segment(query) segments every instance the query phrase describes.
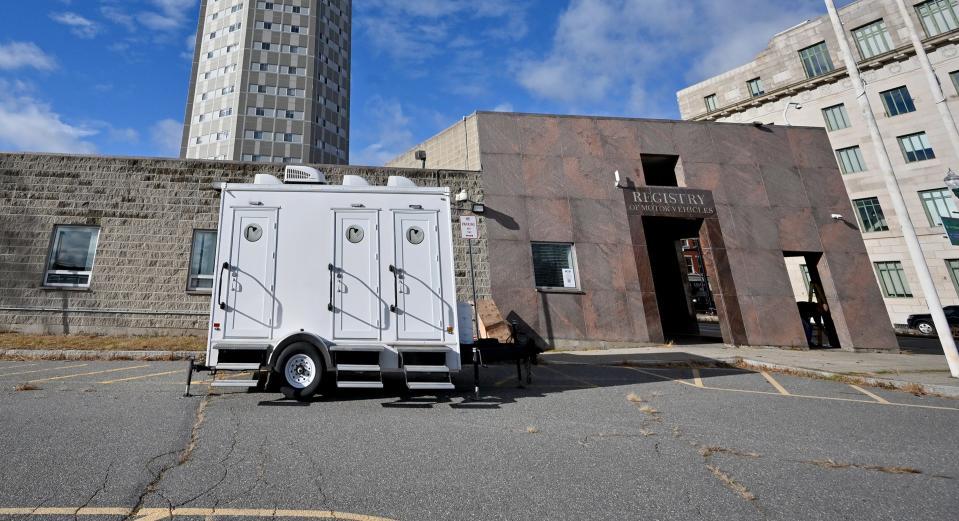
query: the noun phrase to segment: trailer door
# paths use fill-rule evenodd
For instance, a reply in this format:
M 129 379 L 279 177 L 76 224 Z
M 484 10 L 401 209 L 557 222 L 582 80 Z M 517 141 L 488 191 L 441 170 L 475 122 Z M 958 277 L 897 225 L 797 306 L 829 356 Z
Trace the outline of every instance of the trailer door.
M 396 268 L 395 272 L 397 291 L 396 332 L 398 340 L 443 341 L 443 290 L 440 272 L 439 242 L 436 211 L 395 211 L 394 216 L 394 237 L 396 256 Z
M 277 209 L 237 208 L 233 210 L 233 218 L 229 267 L 225 301 L 224 338 L 271 339 L 276 304 L 275 300 L 274 285 Z
M 378 210 L 342 210 L 334 212 L 335 218 L 333 282 L 333 339 L 380 340 L 382 302 L 380 296 Z

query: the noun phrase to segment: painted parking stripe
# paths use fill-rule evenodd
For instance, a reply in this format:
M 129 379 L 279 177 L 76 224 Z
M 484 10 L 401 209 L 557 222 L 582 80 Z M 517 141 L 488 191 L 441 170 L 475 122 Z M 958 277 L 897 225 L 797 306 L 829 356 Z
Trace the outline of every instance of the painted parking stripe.
M 268 509 L 182 508 L 142 508 L 132 512 L 130 508 L 95 507 L 41 507 L 37 508 L 0 508 L 0 515 L 38 515 L 97 516 L 121 516 L 132 517 L 134 521 L 158 521 L 178 517 L 233 517 L 250 518 L 254 517 L 275 518 L 343 519 L 353 521 L 396 521 L 389 518 L 328 510 L 290 510 Z
M 133 366 L 97 371 L 58 376 L 49 378 L 31 380 L 29 383 L 50 381 L 91 375 L 109 373 L 142 368 L 151 366 L 148 363 L 143 365 Z
M 704 388 L 703 382 L 699 368 L 693 367 L 691 366 L 693 377 L 693 382 L 696 387 Z
M 791 394 L 787 390 L 766 371 L 762 371 L 761 374 L 780 394 L 788 396 Z
M 7 366 L 3 366 L 2 369 L 5 370 L 16 369 L 20 369 L 26 367 L 30 367 L 39 365 L 39 363 L 32 363 L 28 364 L 24 364 Z
M 879 396 L 867 390 L 856 385 L 850 384 L 850 387 L 872 398 L 879 403 L 886 404 L 891 403 Z
M 129 377 L 99 382 L 97 383 L 101 384 L 111 384 L 128 381 L 149 378 L 159 376 L 168 375 L 176 373 L 182 373 L 182 370 L 177 370 L 173 371 L 169 371 L 165 372 L 148 374 Z
M 54 371 L 56 370 L 73 369 L 90 365 L 88 364 L 76 364 L 78 365 L 67 366 L 63 366 L 26 371 L 16 372 L 12 373 L 0 374 L 0 377 L 12 376 L 26 374 L 30 374 L 40 372 Z
M 872 400 L 861 400 L 848 398 L 816 396 L 795 394 L 784 395 L 778 392 L 710 387 L 706 386 L 701 389 L 706 390 L 765 395 L 772 396 L 832 401 L 836 401 L 893 406 L 938 410 L 959 411 L 959 408 L 952 407 L 925 405 L 897 403 L 891 402 L 883 403 Z M 695 388 L 697 387 L 693 384 L 683 380 L 671 378 L 633 367 L 628 367 L 630 369 L 665 381 L 669 381 Z
M 541 365 L 543 366 L 538 366 L 542 369 L 546 369 L 548 372 L 552 372 L 559 375 L 564 378 L 569 380 L 578 382 L 587 386 L 591 388 L 596 388 L 600 386 L 592 382 L 576 377 L 566 374 L 558 370 L 545 365 Z

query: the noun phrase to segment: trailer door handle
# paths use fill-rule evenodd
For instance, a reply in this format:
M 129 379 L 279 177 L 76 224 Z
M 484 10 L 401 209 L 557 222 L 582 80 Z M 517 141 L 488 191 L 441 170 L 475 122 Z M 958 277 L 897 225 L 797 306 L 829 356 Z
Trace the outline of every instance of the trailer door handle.
M 328 311 L 334 311 L 334 296 L 333 298 L 334 290 L 334 276 L 335 268 L 332 263 L 328 264 L 329 276 L 329 294 Z
M 390 307 L 390 312 L 394 313 L 398 313 L 398 307 L 397 309 L 398 299 L 398 274 L 399 270 L 395 266 L 391 264 L 389 267 L 389 271 L 393 274 L 394 284 L 394 303 Z
M 219 302 L 219 308 L 224 311 L 227 307 L 225 301 L 221 299 L 222 291 L 221 293 L 223 277 L 222 276 L 224 270 L 230 270 L 230 264 L 225 261 L 221 267 L 220 276 L 217 287 L 217 299 Z

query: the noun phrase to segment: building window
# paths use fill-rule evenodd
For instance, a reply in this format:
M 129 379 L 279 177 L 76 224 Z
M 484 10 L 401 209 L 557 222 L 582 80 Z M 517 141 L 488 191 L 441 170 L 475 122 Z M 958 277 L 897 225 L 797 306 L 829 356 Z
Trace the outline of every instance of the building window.
M 957 0 L 930 0 L 917 4 L 915 7 L 927 35 L 931 37 L 950 31 L 959 27 L 959 19 L 956 12 Z
M 193 235 L 187 287 L 187 291 L 194 292 L 211 292 L 213 283 L 216 249 L 216 231 L 208 230 L 194 230 Z
M 897 137 L 906 162 L 909 163 L 927 160 L 936 158 L 934 152 L 929 142 L 925 132 L 921 132 L 913 134 Z
M 840 104 L 834 106 L 828 107 L 822 110 L 823 116 L 828 130 L 833 131 L 848 128 L 851 126 L 844 104 Z
M 949 259 L 945 261 L 945 262 L 955 289 L 959 294 L 959 259 Z
M 955 217 L 957 209 L 953 195 L 950 190 L 946 188 L 932 190 L 920 191 L 919 194 L 930 226 L 942 226 L 942 217 Z
M 564 289 L 579 289 L 579 282 L 574 253 L 573 245 L 569 243 L 556 243 L 534 242 L 532 246 L 532 255 L 535 284 L 537 288 L 553 289 L 557 288 Z
M 61 225 L 55 228 L 44 276 L 43 285 L 49 287 L 89 288 L 100 229 L 98 227 Z
M 871 196 L 870 198 L 858 199 L 853 201 L 855 206 L 861 227 L 862 233 L 884 231 L 889 230 L 885 220 L 884 214 L 877 198 Z
M 885 297 L 894 298 L 910 298 L 913 296 L 909 288 L 901 262 L 897 261 L 891 261 L 889 262 L 877 262 L 874 264 L 879 281 Z
M 950 78 L 957 93 L 958 95 L 959 93 L 959 70 L 948 73 L 950 77 Z
M 755 97 L 765 94 L 763 84 L 761 78 L 755 78 L 747 81 L 747 85 L 751 96 Z
M 880 96 L 884 104 L 887 116 L 890 117 L 912 112 L 916 110 L 913 100 L 906 87 L 902 86 L 897 88 L 880 92 Z
M 809 270 L 808 265 L 802 263 L 799 267 L 807 296 L 810 292 L 811 286 L 811 278 Z
M 834 69 L 825 41 L 817 44 L 800 50 L 799 53 L 807 78 L 813 78 L 828 73 Z
M 705 97 L 704 100 L 707 112 L 712 112 L 717 110 L 717 101 L 715 93 Z
M 864 171 L 866 169 L 859 145 L 837 150 L 836 153 L 840 168 L 843 174 L 855 173 Z
M 854 30 L 853 34 L 860 52 L 863 59 L 867 59 L 872 57 L 892 50 L 894 47 L 883 20 L 880 20 Z

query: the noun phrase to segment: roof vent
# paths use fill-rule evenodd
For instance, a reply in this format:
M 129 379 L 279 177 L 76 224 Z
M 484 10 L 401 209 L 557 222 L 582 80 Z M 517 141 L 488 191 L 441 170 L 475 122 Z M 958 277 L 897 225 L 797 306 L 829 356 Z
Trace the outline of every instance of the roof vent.
M 254 185 L 277 185 L 282 184 L 279 179 L 272 175 L 268 174 L 255 174 L 254 179 Z
M 413 188 L 417 186 L 413 181 L 405 177 L 401 176 L 389 176 L 387 184 L 388 187 L 396 187 Z
M 314 168 L 305 166 L 286 166 L 284 173 L 284 183 L 291 183 L 327 184 L 326 177 L 324 173 Z
M 365 187 L 370 186 L 368 182 L 363 177 L 356 175 L 343 175 L 342 185 L 344 186 Z

